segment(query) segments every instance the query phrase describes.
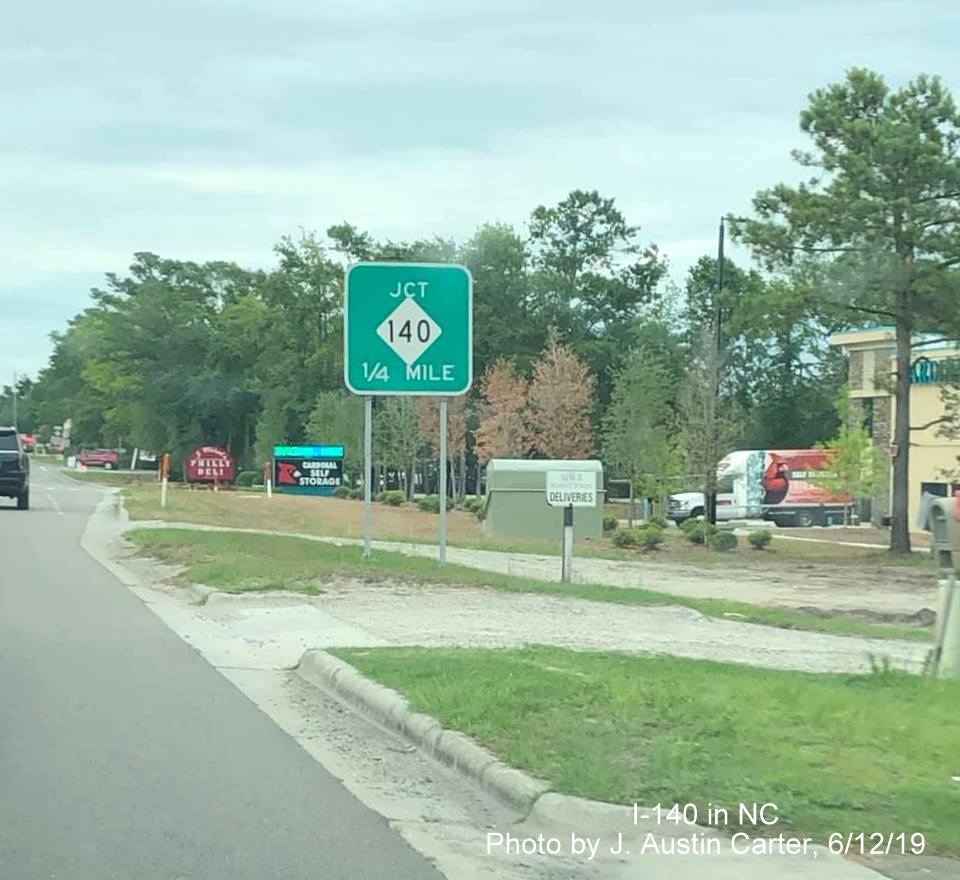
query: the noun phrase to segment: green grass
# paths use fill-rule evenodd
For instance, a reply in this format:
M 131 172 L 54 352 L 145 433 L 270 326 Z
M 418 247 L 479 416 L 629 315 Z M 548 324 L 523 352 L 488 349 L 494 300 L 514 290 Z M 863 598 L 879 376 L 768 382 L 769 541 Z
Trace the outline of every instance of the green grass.
M 760 551 L 750 548 L 747 535 L 737 535 L 738 547 L 731 552 L 717 552 L 703 546 L 693 545 L 678 531 L 669 528 L 663 532 L 664 543 L 654 552 L 644 552 L 638 549 L 623 550 L 610 546 L 602 546 L 587 540 L 576 542 L 576 555 L 586 557 L 668 564 L 710 570 L 737 569 L 752 569 L 781 562 L 787 565 L 832 566 L 847 568 L 904 568 L 936 571 L 936 565 L 931 553 L 916 552 L 903 556 L 894 556 L 879 544 L 876 550 L 834 543 L 827 537 L 820 541 L 792 541 L 774 533 L 771 548 Z M 454 545 L 486 549 L 502 549 L 508 552 L 533 552 L 559 556 L 559 542 L 544 542 L 541 549 L 531 549 L 532 542 L 510 542 L 491 539 L 483 542 L 457 540 Z
M 905 557 L 894 557 L 879 545 L 874 549 L 832 543 L 779 540 L 776 534 L 771 549 L 761 552 L 749 549 L 745 535 L 739 537 L 740 548 L 732 552 L 720 553 L 692 545 L 673 527 L 664 532 L 665 541 L 660 550 L 650 553 L 615 548 L 607 538 L 577 540 L 575 554 L 580 557 L 662 564 L 708 570 L 750 569 L 771 571 L 785 565 L 830 566 L 833 570 L 853 568 L 906 568 L 934 571 L 934 561 L 929 553 L 915 553 Z M 359 534 L 359 519 L 351 526 L 348 515 L 309 498 L 301 499 L 295 508 L 291 506 L 292 496 L 281 496 L 281 506 L 237 509 L 231 500 L 244 492 L 209 493 L 180 491 L 179 487 L 172 487 L 167 509 L 161 511 L 157 486 L 127 486 L 124 493 L 125 505 L 132 519 L 156 519 L 269 529 L 278 528 L 313 534 L 346 536 Z M 421 528 L 426 523 L 436 523 L 436 516 L 407 505 L 403 508 L 385 508 L 377 504 L 374 511 L 377 540 L 413 543 L 436 543 L 435 530 Z M 559 558 L 561 550 L 560 534 L 556 540 L 515 539 L 483 534 L 475 523 L 475 534 L 451 533 L 448 537 L 448 546 L 491 551 L 545 555 Z M 406 518 L 399 526 L 395 517 L 388 526 L 378 519 L 384 510 L 404 513 Z M 832 535 L 825 530 L 823 538 L 828 539 Z
M 403 693 L 415 708 L 476 739 L 508 763 L 549 781 L 555 791 L 611 802 L 647 806 L 695 803 L 704 817 L 708 803 L 735 811 L 740 802 L 776 803 L 781 824 L 756 832 L 769 835 L 787 831 L 812 837 L 823 845 L 831 832 L 923 832 L 930 852 L 960 855 L 960 785 L 949 778 L 958 771 L 957 733 L 960 728 L 960 685 L 888 671 L 861 676 L 819 675 L 760 670 L 727 664 L 533 647 L 507 650 L 379 648 L 334 650 L 364 673 Z
M 632 606 L 685 606 L 711 617 L 726 618 L 772 626 L 848 635 L 928 641 L 932 638 L 930 629 L 868 622 L 852 617 L 821 617 L 806 613 L 718 599 L 681 597 L 649 590 L 596 585 L 538 581 L 448 564 L 441 569 L 432 559 L 377 550 L 371 560 L 363 560 L 356 546 L 343 547 L 297 538 L 223 532 L 202 532 L 166 528 L 133 530 L 126 537 L 149 555 L 187 566 L 180 579 L 186 582 L 198 582 L 230 592 L 283 589 L 314 592 L 322 589 L 323 583 L 339 575 L 370 580 L 399 579 L 423 583 L 461 585 L 514 593 L 535 593 Z

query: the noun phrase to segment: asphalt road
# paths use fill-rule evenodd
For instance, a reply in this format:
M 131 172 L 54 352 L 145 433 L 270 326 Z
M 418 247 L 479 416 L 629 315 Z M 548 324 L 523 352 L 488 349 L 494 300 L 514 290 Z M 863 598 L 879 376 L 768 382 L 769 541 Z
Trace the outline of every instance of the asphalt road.
M 329 880 L 418 880 L 441 875 L 387 826 L 382 817 L 363 806 L 303 750 L 79 547 L 79 538 L 102 491 L 34 465 L 31 511 L 21 512 L 0 498 L 0 877 L 12 880 Z

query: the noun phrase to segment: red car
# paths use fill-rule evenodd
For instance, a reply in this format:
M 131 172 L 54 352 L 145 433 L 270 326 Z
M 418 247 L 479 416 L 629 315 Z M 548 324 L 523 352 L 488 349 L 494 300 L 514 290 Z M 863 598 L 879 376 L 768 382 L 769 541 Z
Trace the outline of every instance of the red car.
M 119 456 L 116 451 L 108 449 L 93 449 L 91 450 L 83 450 L 76 456 L 76 464 L 88 467 L 102 467 L 107 470 L 119 468 Z
M 34 451 L 35 445 L 35 440 L 32 434 L 25 433 L 21 435 L 21 442 L 25 452 L 30 453 Z

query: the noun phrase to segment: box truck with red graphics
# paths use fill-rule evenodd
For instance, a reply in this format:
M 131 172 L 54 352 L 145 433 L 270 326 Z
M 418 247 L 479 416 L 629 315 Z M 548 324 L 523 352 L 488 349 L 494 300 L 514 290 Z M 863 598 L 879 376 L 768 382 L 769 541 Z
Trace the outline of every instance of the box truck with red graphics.
M 781 526 L 805 527 L 843 522 L 844 511 L 853 501 L 851 496 L 828 491 L 813 484 L 818 472 L 829 471 L 832 452 L 824 449 L 795 449 L 791 450 L 735 450 L 719 463 L 717 473 L 717 520 L 767 519 Z M 668 515 L 677 523 L 704 514 L 704 497 L 702 492 L 687 492 L 670 495 Z

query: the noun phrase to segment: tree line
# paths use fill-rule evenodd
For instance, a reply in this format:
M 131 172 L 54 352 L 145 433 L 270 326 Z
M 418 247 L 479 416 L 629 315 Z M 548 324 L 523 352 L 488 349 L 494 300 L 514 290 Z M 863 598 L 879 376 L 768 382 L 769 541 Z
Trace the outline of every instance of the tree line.
M 177 462 L 197 443 L 226 444 L 244 467 L 259 467 L 276 443 L 344 442 L 348 473 L 359 474 L 362 448 L 362 406 L 342 384 L 342 286 L 345 267 L 355 259 L 463 262 L 474 276 L 475 387 L 469 397 L 450 402 L 450 450 L 460 476 L 493 457 L 604 457 L 621 474 L 698 472 L 696 422 L 683 395 L 697 369 L 703 315 L 712 309 L 716 259 L 704 255 L 680 286 L 671 283 L 655 246 L 637 246 L 638 229 L 627 224 L 614 199 L 576 190 L 553 208 L 537 207 L 526 230 L 486 224 L 464 245 L 440 239 L 411 242 L 379 242 L 346 223 L 284 239 L 275 246 L 276 267 L 251 271 L 228 262 L 193 263 L 138 252 L 126 276 L 110 274 L 64 332 L 53 334 L 53 354 L 38 378 L 19 380 L 19 424 L 43 436 L 70 417 L 73 445 L 133 446 L 170 451 Z M 828 436 L 836 424 L 830 405 L 842 376 L 842 360 L 824 344 L 827 328 L 810 323 L 774 326 L 756 300 L 774 295 L 768 280 L 727 260 L 725 395 L 737 426 L 728 439 L 744 445 L 805 445 Z M 414 468 L 431 454 L 439 429 L 436 399 L 379 398 L 375 410 L 375 461 L 410 485 Z M 804 412 L 804 418 L 787 425 L 785 411 Z
M 805 447 L 831 441 L 841 429 L 834 403 L 845 379 L 844 357 L 826 343 L 830 332 L 875 322 L 895 326 L 896 346 L 893 499 L 893 549 L 910 548 L 906 516 L 911 348 L 919 331 L 960 335 L 960 158 L 960 114 L 940 79 L 923 75 L 895 91 L 875 72 L 854 69 L 839 82 L 813 92 L 799 122 L 811 146 L 794 157 L 810 177 L 798 186 L 778 184 L 754 195 L 752 217 L 729 217 L 731 231 L 757 258 L 752 268 L 724 259 L 722 288 L 715 256 L 704 254 L 679 282 L 670 277 L 666 260 L 608 195 L 576 189 L 555 205 L 534 207 L 524 228 L 485 223 L 464 243 L 441 236 L 411 241 L 380 240 L 346 222 L 284 238 L 274 246 L 274 266 L 253 270 L 223 261 L 195 263 L 138 252 L 126 275 L 108 274 L 86 308 L 53 337 L 53 353 L 38 377 L 19 380 L 19 424 L 43 436 L 69 416 L 75 444 L 126 445 L 171 452 L 176 461 L 195 443 L 224 443 L 245 466 L 257 467 L 278 442 L 344 442 L 350 471 L 357 473 L 361 417 L 358 402 L 344 392 L 342 378 L 342 286 L 345 266 L 361 260 L 459 262 L 474 276 L 475 386 L 467 398 L 451 404 L 451 454 L 461 492 L 472 469 L 494 456 L 601 456 L 610 468 L 655 494 L 667 480 L 712 472 L 718 456 L 733 448 Z M 382 398 L 376 408 L 376 460 L 409 487 L 419 463 L 435 453 L 436 401 Z M 0 397 L 0 422 L 10 421 L 11 388 Z

